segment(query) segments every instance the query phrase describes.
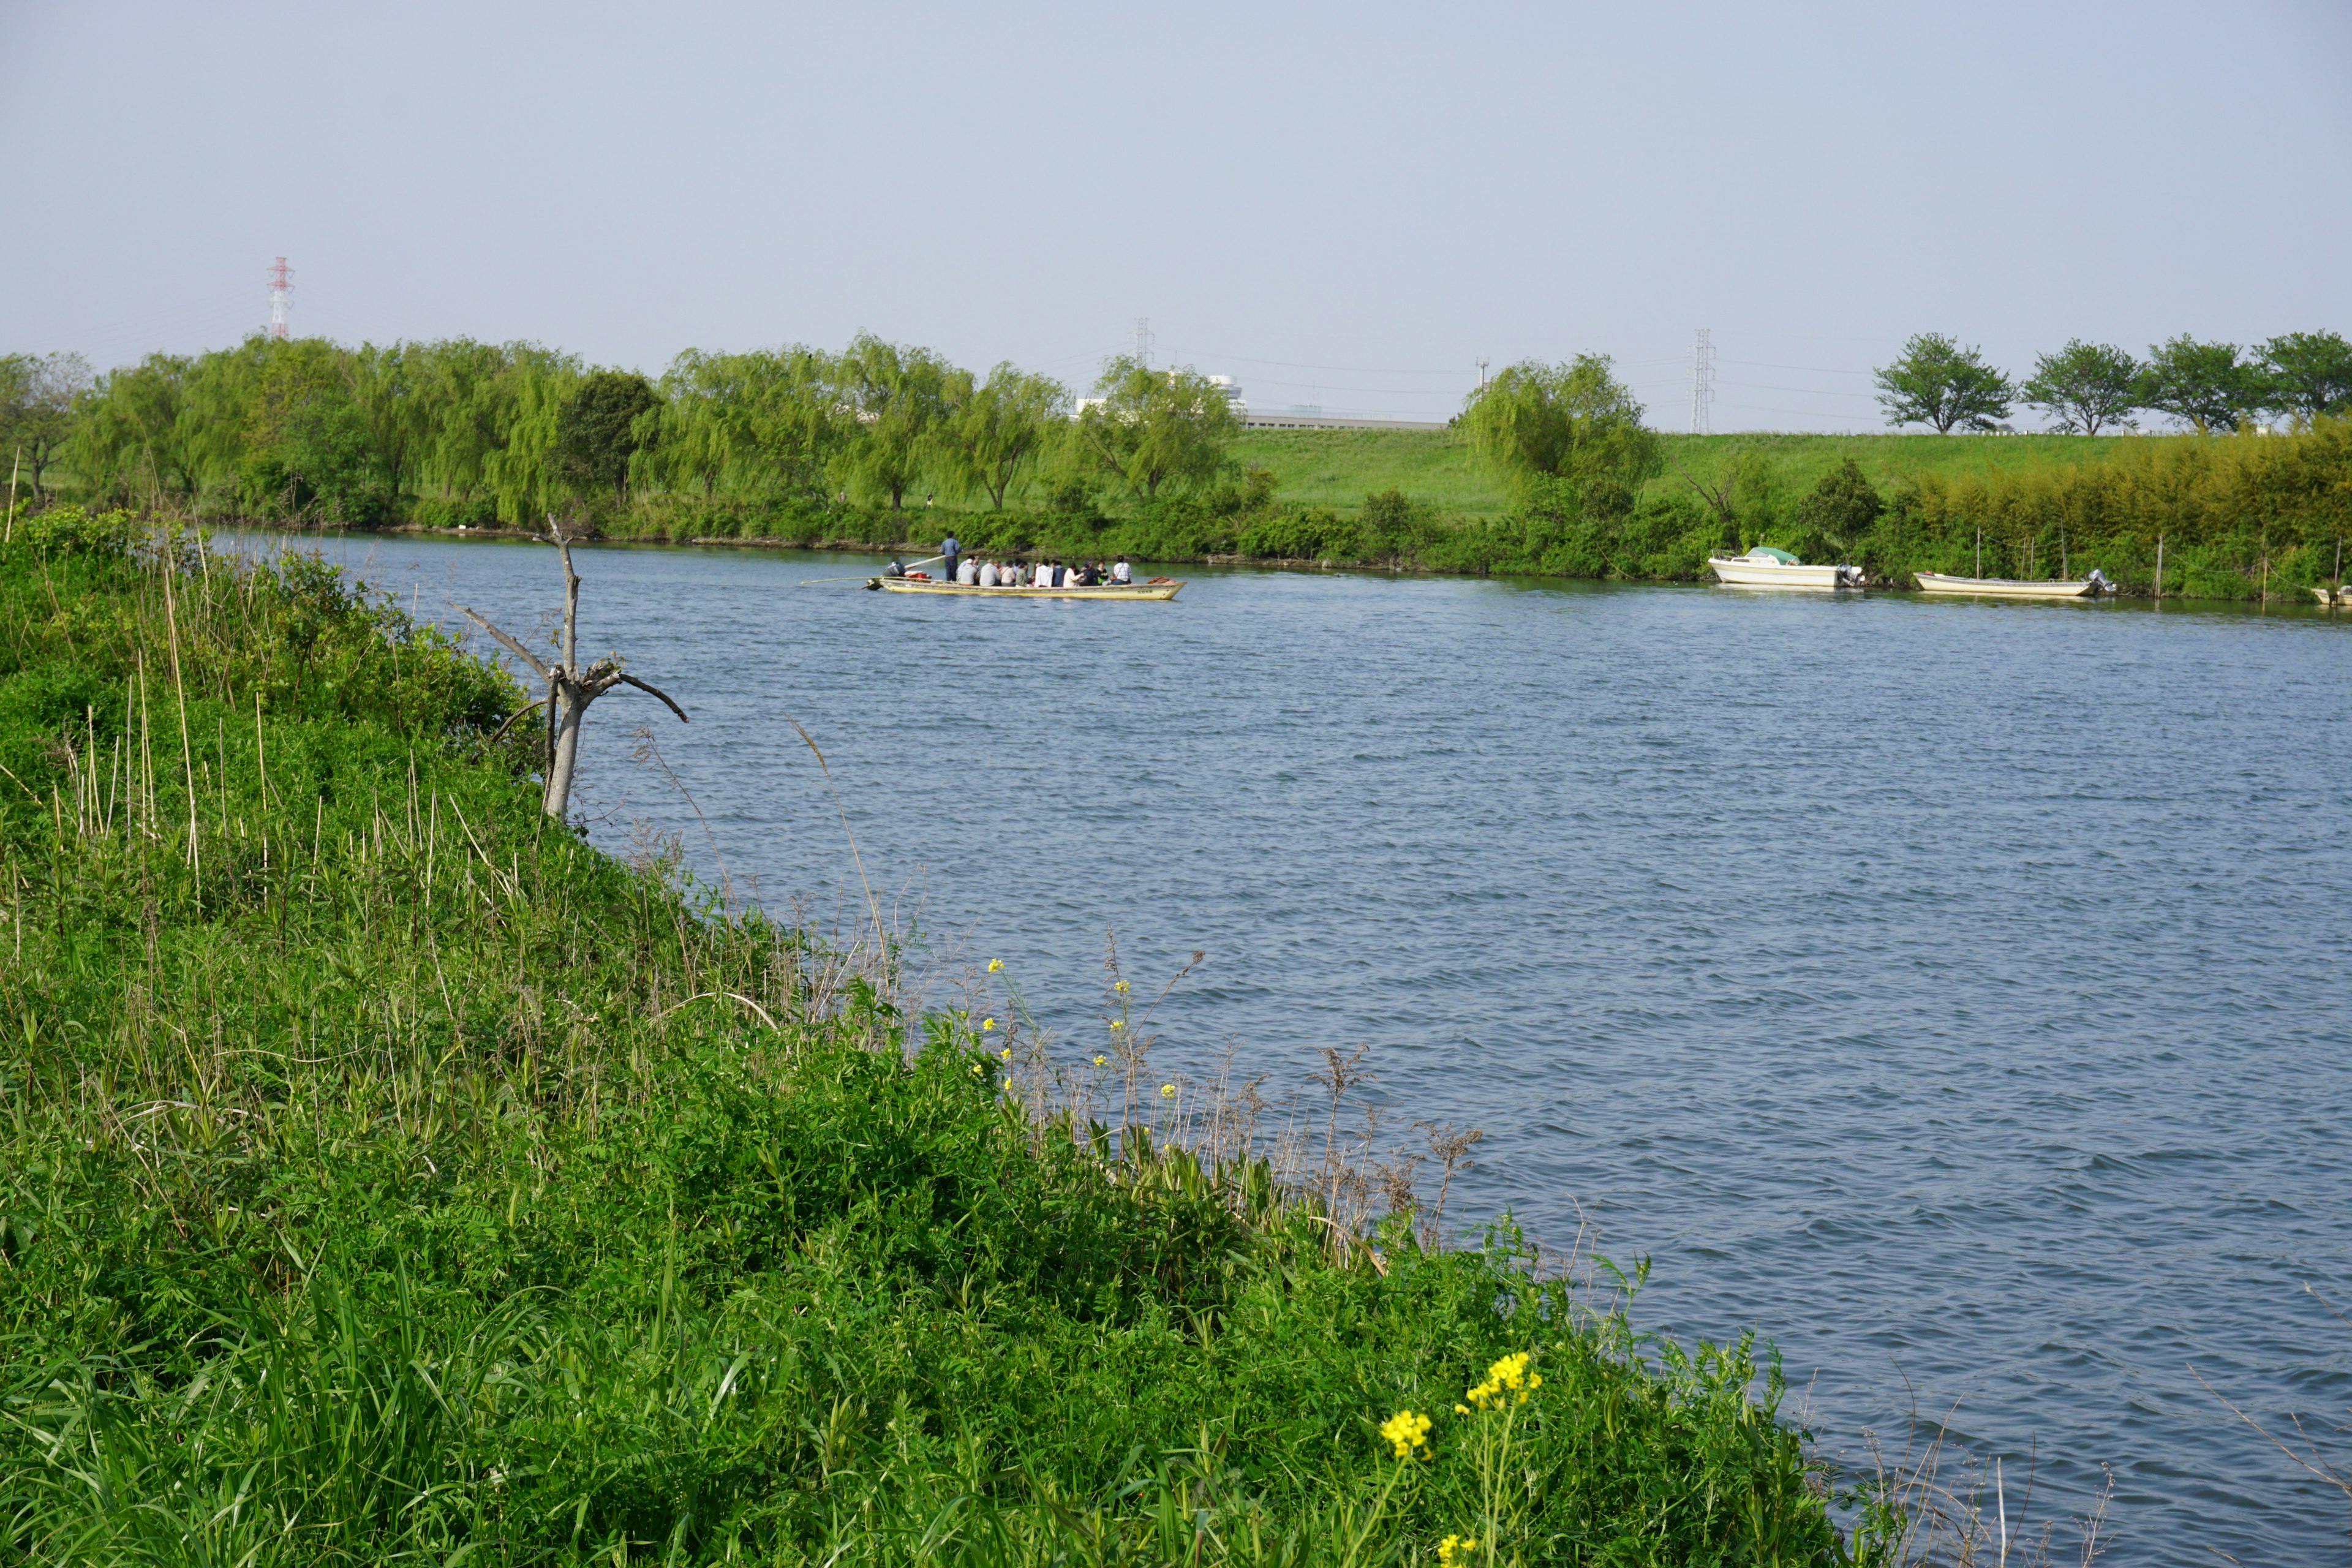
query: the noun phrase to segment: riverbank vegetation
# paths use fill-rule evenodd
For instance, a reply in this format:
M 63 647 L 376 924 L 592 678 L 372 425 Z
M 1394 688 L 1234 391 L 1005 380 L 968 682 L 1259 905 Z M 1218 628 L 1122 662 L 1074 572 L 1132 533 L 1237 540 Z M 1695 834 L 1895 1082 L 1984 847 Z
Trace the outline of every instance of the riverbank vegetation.
M 1317 1123 L 1260 1138 L 1254 1087 L 1197 1088 L 1152 1066 L 1150 1011 L 1114 971 L 1090 1038 L 1049 1038 L 982 973 L 924 1003 L 895 939 L 788 928 L 698 885 L 660 844 L 623 865 L 542 813 L 530 774 L 544 744 L 506 677 L 310 558 L 246 563 L 183 533 L 67 508 L 13 522 L 0 551 L 0 1558 L 25 1563 L 1819 1563 L 1894 1561 L 1903 1532 L 1888 1507 L 1852 1496 L 1853 1534 L 1832 1517 L 1833 1481 L 1780 1415 L 1778 1367 L 1743 1342 L 1687 1352 L 1635 1332 L 1618 1297 L 1577 1287 L 1504 1222 L 1457 1246 L 1404 1158 L 1375 1163 L 1350 1131 L 1360 1060 L 1331 1056 Z M 1431 1172 L 1453 1173 L 1472 1142 L 1433 1129 Z
M 1918 571 L 2040 577 L 2098 567 L 2130 592 L 2222 598 L 2291 596 L 2334 579 L 2352 518 L 2352 446 L 2341 409 L 2352 391 L 2340 338 L 2301 332 L 2249 351 L 2177 341 L 2141 361 L 2106 345 L 2067 344 L 2018 387 L 1949 339 L 1918 338 L 1885 375 L 1890 416 L 1956 430 L 1992 423 L 2025 396 L 2081 435 L 1674 437 L 1654 432 L 1603 358 L 1507 367 L 1446 430 L 1244 430 L 1210 378 L 1114 359 L 1087 397 L 1008 363 L 977 375 L 925 351 L 863 337 L 845 349 L 681 354 L 657 380 L 528 345 L 453 342 L 358 347 L 262 338 L 190 360 L 160 355 L 96 380 L 64 361 L 12 361 L 11 426 L 36 454 L 25 497 L 133 506 L 155 515 L 314 526 L 513 529 L 558 510 L 609 538 L 866 547 L 928 555 L 947 532 L 987 553 L 1313 563 L 1396 570 L 1702 581 L 1708 553 L 1764 543 L 1861 564 L 1879 584 L 1905 586 Z M 2151 406 L 2187 426 L 2178 435 L 2116 434 Z M 2263 410 L 2292 416 L 2283 434 L 2251 421 Z

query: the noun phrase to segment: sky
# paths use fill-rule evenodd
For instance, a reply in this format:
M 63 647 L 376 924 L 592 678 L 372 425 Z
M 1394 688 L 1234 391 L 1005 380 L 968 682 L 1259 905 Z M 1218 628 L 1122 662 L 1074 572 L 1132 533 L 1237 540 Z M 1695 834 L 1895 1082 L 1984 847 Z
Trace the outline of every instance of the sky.
M 1714 429 L 1878 429 L 1868 374 L 1917 331 L 1948 331 L 2015 374 L 2074 336 L 2143 350 L 2179 332 L 2246 343 L 2291 330 L 2352 330 L 2352 4 L 1912 5 L 1107 5 L 449 4 L 268 5 L 194 0 L 0 0 L 0 140 L 13 174 L 0 272 L 0 352 L 80 352 L 103 367 L 230 344 L 268 321 L 267 267 L 283 254 L 294 269 L 293 331 L 342 340 L 528 339 L 654 374 L 679 350 L 843 344 L 864 330 L 982 368 L 1005 359 L 1082 386 L 1149 321 L 1150 358 L 1235 378 L 1254 407 L 1444 419 L 1491 363 L 1608 353 L 1663 430 L 1691 428 L 1695 330 L 1708 328 L 1715 351 Z

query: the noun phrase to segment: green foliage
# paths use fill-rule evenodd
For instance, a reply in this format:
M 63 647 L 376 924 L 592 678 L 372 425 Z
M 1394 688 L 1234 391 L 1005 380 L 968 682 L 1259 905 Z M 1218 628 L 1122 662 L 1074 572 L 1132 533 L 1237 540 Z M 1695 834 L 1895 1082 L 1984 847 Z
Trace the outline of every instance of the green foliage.
M 2352 414 L 2352 343 L 2335 331 L 2287 333 L 2269 340 L 2261 347 L 2261 374 L 2264 386 L 2265 405 L 2280 412 L 2306 418 Z
M 2243 356 L 2237 344 L 2199 342 L 2185 334 L 2151 348 L 2142 376 L 2139 396 L 2143 405 L 2170 416 L 2201 434 L 2233 431 L 2265 403 L 2265 390 L 2259 363 Z
M 1643 426 L 1643 408 L 1614 377 L 1608 356 L 1585 354 L 1566 364 L 1548 365 L 1531 360 L 1507 367 L 1467 402 L 1459 424 L 1475 451 L 1500 474 L 1523 486 L 1547 479 L 1566 479 L 1581 484 L 1603 479 L 1631 490 L 1657 471 L 1656 441 Z
M 1851 458 L 1838 470 L 1827 476 L 1801 500 L 1792 516 L 1798 533 L 1789 547 L 1804 559 L 1817 561 L 1851 558 L 1885 510 L 1884 500 Z
M 586 375 L 562 403 L 556 420 L 554 451 L 560 471 L 579 489 L 611 488 L 617 501 L 625 500 L 631 460 L 657 438 L 660 395 L 645 377 L 634 373 L 603 370 Z
M 2017 391 L 2021 400 L 2042 408 L 2063 428 L 2095 437 L 2103 426 L 2126 426 L 2141 395 L 2142 366 L 2126 352 L 2110 345 L 2087 343 L 2071 339 L 2060 352 L 2038 357 L 2033 374 Z
M 1238 427 L 1223 388 L 1191 369 L 1154 370 L 1134 356 L 1118 356 L 1108 362 L 1095 386 L 1095 396 L 1083 404 L 1073 436 L 1079 461 L 1147 499 L 1158 497 L 1162 486 L 1192 487 L 1204 484 L 1226 469 L 1228 447 Z
M 0 443 L 11 449 L 12 484 L 19 478 L 36 502 L 46 503 L 50 497 L 45 479 L 72 432 L 77 403 L 92 383 L 89 363 L 79 354 L 53 353 L 46 355 L 15 354 L 0 356 Z
M 1470 1250 L 1424 1249 L 1406 1217 L 1341 1250 L 1312 1202 L 1274 1190 L 1262 1165 L 1026 1115 L 965 1018 L 899 1014 L 881 973 L 705 895 L 667 858 L 625 868 L 545 821 L 520 769 L 532 738 L 485 744 L 520 697 L 507 680 L 310 558 L 249 567 L 112 518 L 59 513 L 0 549 L 0 844 L 9 896 L 0 1007 L 12 1045 L 0 1088 L 0 1559 L 46 1563 L 1328 1563 L 1416 1561 L 1474 1517 L 1508 1521 L 1510 1561 L 1834 1564 L 1851 1560 L 1797 1433 L 1778 1420 L 1779 1369 L 1743 1342 L 1685 1353 L 1538 1270 L 1507 1225 Z M 1543 1380 L 1514 1415 L 1509 1467 L 1484 1466 L 1477 1418 L 1446 1414 L 1496 1361 L 1526 1352 Z M 1433 1413 L 1425 1444 L 1402 1469 L 1376 1429 L 1402 1409 Z
M 1995 429 L 2007 416 L 2016 394 L 2005 376 L 1986 362 L 1978 347 L 1964 348 L 1948 335 L 1929 332 L 1908 339 L 1899 360 L 1875 372 L 1879 398 L 1889 425 L 1927 424 L 1944 436 L 1958 428 L 1979 430 Z

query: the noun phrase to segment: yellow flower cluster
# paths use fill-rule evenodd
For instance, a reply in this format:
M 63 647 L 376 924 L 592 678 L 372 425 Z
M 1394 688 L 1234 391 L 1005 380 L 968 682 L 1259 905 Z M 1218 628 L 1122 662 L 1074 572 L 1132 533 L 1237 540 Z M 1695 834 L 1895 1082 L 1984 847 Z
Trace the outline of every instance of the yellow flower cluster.
M 1012 1059 L 1013 1052 L 1009 1047 L 1003 1049 L 999 1054 L 1002 1060 L 1008 1062 Z
M 1404 1410 L 1393 1415 L 1379 1428 L 1380 1435 L 1391 1444 L 1394 1457 L 1400 1459 L 1410 1458 L 1417 1447 L 1425 1448 L 1427 1434 L 1433 1424 L 1429 1416 Z
M 1173 1098 L 1177 1092 L 1174 1085 L 1171 1083 L 1161 1085 L 1160 1093 L 1163 1098 Z
M 1466 1537 L 1449 1534 L 1441 1541 L 1439 1551 L 1440 1568 L 1454 1568 L 1457 1563 L 1467 1562 L 1478 1550 L 1479 1541 L 1475 1536 Z
M 1093 1065 L 1099 1067 L 1103 1066 L 1107 1059 L 1103 1055 L 1097 1054 L 1093 1058 Z
M 983 1032 L 992 1031 L 995 1028 L 995 1021 L 992 1018 L 984 1018 L 982 1026 Z
M 993 973 L 1001 971 L 1003 966 L 1003 959 L 991 959 L 987 964 L 988 971 Z
M 1516 1352 L 1497 1360 L 1490 1367 L 1486 1380 L 1465 1393 L 1469 1405 L 1456 1405 L 1456 1414 L 1469 1415 L 1471 1405 L 1482 1410 L 1525 1403 L 1529 1394 L 1542 1384 L 1540 1375 L 1530 1369 L 1530 1356 L 1525 1352 Z

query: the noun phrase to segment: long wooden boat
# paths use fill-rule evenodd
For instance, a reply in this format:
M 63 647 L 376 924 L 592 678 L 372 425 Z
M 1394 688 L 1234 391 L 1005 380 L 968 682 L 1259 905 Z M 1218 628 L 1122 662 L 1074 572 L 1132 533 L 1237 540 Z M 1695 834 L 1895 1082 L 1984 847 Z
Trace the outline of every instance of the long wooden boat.
M 2095 595 L 2101 584 L 2095 580 L 2029 580 L 1977 578 L 1921 572 L 1916 574 L 1920 592 L 1930 594 L 1967 595 L 2018 598 L 2076 598 Z
M 882 576 L 867 580 L 866 588 L 896 593 L 979 596 L 1007 599 L 1027 597 L 1093 600 L 1172 600 L 1185 583 L 1178 580 L 1092 586 L 1039 587 L 988 587 L 948 582 Z
M 1735 586 L 1817 589 L 1834 589 L 1863 586 L 1863 574 L 1858 567 L 1838 564 L 1806 565 L 1788 552 L 1759 545 L 1741 557 L 1710 557 L 1707 563 L 1723 584 Z

